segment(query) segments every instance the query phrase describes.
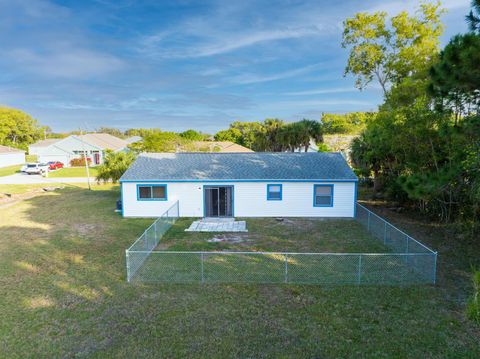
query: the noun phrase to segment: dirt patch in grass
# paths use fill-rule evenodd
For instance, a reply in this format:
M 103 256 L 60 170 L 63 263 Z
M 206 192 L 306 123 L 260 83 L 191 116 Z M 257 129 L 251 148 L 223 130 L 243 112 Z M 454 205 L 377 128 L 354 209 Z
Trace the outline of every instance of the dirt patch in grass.
M 96 224 L 88 223 L 76 223 L 72 225 L 72 226 L 75 231 L 82 236 L 89 236 L 93 235 L 103 227 L 101 226 Z
M 12 205 L 18 202 L 29 199 L 46 194 L 51 191 L 46 191 L 42 188 L 35 188 L 33 189 L 32 189 L 27 192 L 18 194 L 6 193 L 0 193 L 0 208 L 4 208 Z

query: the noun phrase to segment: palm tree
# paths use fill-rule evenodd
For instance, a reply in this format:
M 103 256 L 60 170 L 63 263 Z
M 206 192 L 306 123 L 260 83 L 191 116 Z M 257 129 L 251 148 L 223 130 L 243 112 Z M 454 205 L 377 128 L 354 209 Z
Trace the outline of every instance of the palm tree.
M 267 143 L 266 149 L 267 151 L 278 152 L 282 151 L 282 145 L 279 137 L 280 133 L 285 125 L 284 121 L 277 119 L 266 119 L 264 122 L 264 128 L 266 136 L 266 145 Z
M 321 123 L 313 120 L 304 119 L 298 122 L 298 124 L 302 130 L 302 139 L 301 146 L 303 146 L 306 153 L 310 145 L 310 141 L 313 139 L 316 143 L 323 142 L 323 129 Z

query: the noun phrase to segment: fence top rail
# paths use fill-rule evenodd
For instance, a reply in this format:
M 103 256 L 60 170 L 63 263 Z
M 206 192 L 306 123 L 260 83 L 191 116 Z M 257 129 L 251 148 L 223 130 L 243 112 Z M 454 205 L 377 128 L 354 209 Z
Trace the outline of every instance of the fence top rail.
M 256 255 L 309 255 L 313 256 L 317 255 L 326 256 L 430 256 L 436 253 L 343 253 L 331 252 L 333 253 L 325 252 L 312 253 L 308 252 L 265 252 L 243 251 L 160 251 L 156 250 L 148 251 L 138 251 L 130 249 L 126 251 L 129 253 L 141 253 L 164 254 L 202 254 L 206 255 L 217 254 L 226 255 L 233 254 Z
M 170 218 L 172 217 L 168 217 L 168 212 L 173 208 L 178 205 L 179 201 L 178 200 L 170 207 L 159 217 L 146 229 L 144 231 L 132 244 L 127 250 L 127 252 L 133 252 L 132 247 L 134 247 L 137 243 L 138 242 L 143 239 L 143 237 L 147 231 L 151 229 L 158 221 L 164 218 Z M 144 252 L 142 251 L 134 251 L 137 252 Z M 150 251 L 144 251 L 147 252 L 152 252 Z
M 418 244 L 420 245 L 429 251 L 433 254 L 437 254 L 437 252 L 433 250 L 419 241 L 415 239 L 386 220 L 359 203 L 357 201 L 357 205 L 376 217 L 390 226 Z

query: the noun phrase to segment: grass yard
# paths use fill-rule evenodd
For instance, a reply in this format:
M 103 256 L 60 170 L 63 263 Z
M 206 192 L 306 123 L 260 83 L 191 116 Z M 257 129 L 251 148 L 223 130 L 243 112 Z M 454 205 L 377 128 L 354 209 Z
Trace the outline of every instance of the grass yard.
M 49 172 L 48 177 L 56 178 L 77 177 L 87 177 L 85 167 L 68 167 L 64 168 Z M 98 171 L 95 167 L 90 167 L 89 170 L 89 174 L 92 178 L 96 176 Z
M 161 240 L 158 249 L 176 251 L 213 251 L 231 250 L 235 251 L 296 252 L 309 252 L 382 253 L 390 251 L 382 243 L 370 236 L 362 226 L 357 221 L 346 219 L 317 219 L 287 218 L 280 222 L 273 218 L 246 218 L 248 232 L 230 233 L 185 232 L 194 219 L 190 218 L 180 218 L 168 231 Z M 213 239 L 221 241 L 217 242 L 208 242 Z
M 8 176 L 20 172 L 22 165 L 14 165 L 12 166 L 4 167 L 0 168 L 0 177 Z
M 144 262 L 144 253 L 129 252 L 129 258 L 131 279 L 135 281 L 168 282 L 240 283 L 276 283 L 317 284 L 368 284 L 376 283 L 391 284 L 422 283 L 430 281 L 432 268 L 430 257 L 416 258 L 416 271 L 406 263 L 404 257 L 379 255 L 363 255 L 361 259 L 351 253 L 392 253 L 381 241 L 368 234 L 361 224 L 351 219 L 320 219 L 286 218 L 281 221 L 271 218 L 246 218 L 249 233 L 219 233 L 185 232 L 194 219 L 190 218 L 181 218 L 165 233 L 157 247 L 157 252 L 152 253 Z M 270 252 L 290 252 L 287 257 L 282 254 Z M 304 254 L 306 253 L 333 253 L 320 255 Z M 220 254 L 225 251 L 242 253 Z M 186 253 L 172 253 L 172 251 L 186 251 Z M 137 272 L 138 263 L 144 263 Z M 203 255 L 193 251 L 206 251 Z M 138 251 L 143 246 L 140 240 Z M 363 262 L 359 270 L 359 260 Z
M 225 285 L 173 284 L 165 285 L 127 284 L 125 280 L 125 250 L 152 221 L 141 219 L 123 219 L 113 212 L 114 204 L 119 195 L 118 187 L 96 186 L 94 191 L 72 187 L 28 199 L 0 209 L 0 284 L 2 291 L 0 298 L 0 357 L 17 358 L 85 357 L 92 358 L 224 358 L 228 357 L 273 358 L 476 358 L 480 356 L 479 329 L 464 319 L 462 296 L 466 293 L 442 279 L 438 286 L 386 287 L 271 285 Z M 269 242 L 258 243 L 259 248 L 265 245 L 282 245 L 277 228 L 268 228 Z M 447 267 L 449 252 L 445 249 L 443 264 L 457 276 L 464 270 L 454 263 Z M 249 225 L 252 234 L 262 230 L 253 220 Z M 329 248 L 335 248 L 334 240 L 320 236 Z M 346 242 L 342 246 L 353 248 L 359 244 Z M 185 245 L 194 246 L 197 240 L 191 239 Z M 285 248 L 295 245 L 285 243 Z

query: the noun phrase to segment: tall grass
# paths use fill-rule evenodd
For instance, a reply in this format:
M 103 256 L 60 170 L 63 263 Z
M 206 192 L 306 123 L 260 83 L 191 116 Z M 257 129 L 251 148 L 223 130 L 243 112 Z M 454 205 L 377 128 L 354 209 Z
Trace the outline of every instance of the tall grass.
M 475 270 L 472 277 L 473 284 L 474 288 L 474 292 L 473 296 L 470 300 L 467 305 L 467 316 L 474 321 L 480 324 L 480 270 Z

